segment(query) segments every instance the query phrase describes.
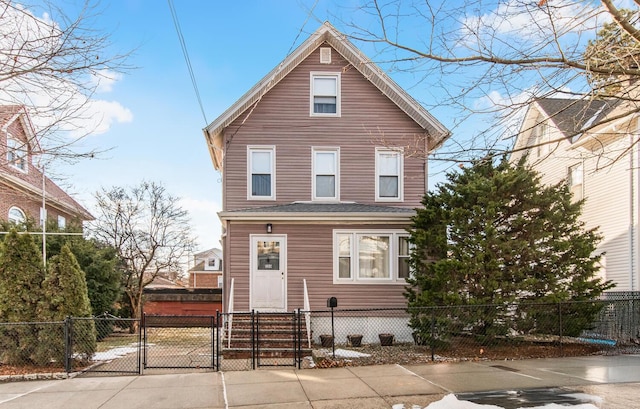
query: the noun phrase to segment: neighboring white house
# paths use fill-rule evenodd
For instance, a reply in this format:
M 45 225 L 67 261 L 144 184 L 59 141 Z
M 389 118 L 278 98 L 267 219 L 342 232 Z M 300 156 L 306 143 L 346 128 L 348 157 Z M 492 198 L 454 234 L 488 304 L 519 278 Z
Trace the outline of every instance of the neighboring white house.
M 640 289 L 640 278 L 638 268 L 639 247 L 638 222 L 640 215 L 640 152 L 635 142 L 638 137 L 638 124 L 637 117 L 614 120 L 620 109 L 620 101 L 562 99 L 546 98 L 532 103 L 527 111 L 510 159 L 513 164 L 525 155 L 527 163 L 541 175 L 543 184 L 553 184 L 563 181 L 568 182 L 575 199 L 585 198 L 582 218 L 587 228 L 598 227 L 603 238 L 597 250 L 605 253 L 601 262 L 601 276 L 616 283 L 615 291 L 636 291 Z
M 223 283 L 222 254 L 222 250 L 215 248 L 214 248 L 194 254 L 194 267 L 189 270 L 189 287 L 196 288 L 222 288 Z

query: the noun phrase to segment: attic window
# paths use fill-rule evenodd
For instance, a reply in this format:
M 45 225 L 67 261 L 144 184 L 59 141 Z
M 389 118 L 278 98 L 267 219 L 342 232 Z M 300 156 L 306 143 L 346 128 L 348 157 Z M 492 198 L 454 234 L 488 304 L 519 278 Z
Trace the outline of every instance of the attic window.
M 325 64 L 331 64 L 331 48 L 327 47 L 321 47 L 320 50 L 320 63 Z
M 310 86 L 311 90 L 310 112 L 311 116 L 340 116 L 340 73 L 311 72 L 311 82 Z
M 27 155 L 26 144 L 22 143 L 8 135 L 7 140 L 7 161 L 9 165 L 24 172 L 28 171 L 27 170 Z

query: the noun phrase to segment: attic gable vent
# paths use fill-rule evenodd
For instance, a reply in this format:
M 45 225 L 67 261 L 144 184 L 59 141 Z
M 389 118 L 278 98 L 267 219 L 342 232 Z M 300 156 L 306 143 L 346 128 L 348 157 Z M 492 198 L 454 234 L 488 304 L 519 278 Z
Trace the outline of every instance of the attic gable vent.
M 331 48 L 327 47 L 321 47 L 320 50 L 320 63 L 325 64 L 330 64 L 331 62 Z

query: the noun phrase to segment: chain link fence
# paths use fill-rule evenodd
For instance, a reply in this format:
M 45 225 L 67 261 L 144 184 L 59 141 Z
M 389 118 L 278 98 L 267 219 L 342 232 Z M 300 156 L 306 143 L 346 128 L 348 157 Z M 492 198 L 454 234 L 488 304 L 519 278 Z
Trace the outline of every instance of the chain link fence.
M 406 364 L 420 362 L 490 359 L 517 359 L 631 352 L 640 351 L 636 346 L 640 337 L 640 298 L 636 296 L 610 296 L 605 300 L 547 304 L 522 303 L 518 304 L 389 309 L 310 311 L 312 356 L 312 365 L 324 367 L 329 366 L 382 364 Z
M 142 320 L 120 318 L 106 315 L 93 318 L 71 318 L 58 322 L 0 323 L 0 375 L 34 373 L 81 372 L 93 374 L 141 374 L 143 370 L 153 368 L 197 370 L 250 370 L 262 366 L 295 366 L 299 368 L 381 364 L 403 364 L 488 359 L 515 359 L 603 354 L 640 353 L 640 296 L 636 293 L 609 293 L 603 300 L 567 303 L 488 305 L 420 308 L 301 311 L 280 314 L 248 312 L 207 316 L 147 316 Z

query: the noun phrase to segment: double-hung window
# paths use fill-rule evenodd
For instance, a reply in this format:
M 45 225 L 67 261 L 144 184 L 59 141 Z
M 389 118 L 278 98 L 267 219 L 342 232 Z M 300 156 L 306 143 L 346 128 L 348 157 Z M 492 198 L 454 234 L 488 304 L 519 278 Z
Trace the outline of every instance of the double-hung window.
M 372 231 L 358 230 L 354 231 L 334 230 L 334 283 L 388 283 L 393 282 L 404 283 L 409 276 L 409 266 L 408 262 L 410 249 L 407 232 L 401 231 Z
M 312 199 L 317 201 L 328 200 L 339 200 L 339 148 L 312 148 L 313 164 L 313 176 L 312 185 L 313 195 Z
M 570 190 L 572 194 L 572 200 L 578 201 L 583 199 L 583 188 L 584 172 L 582 163 L 578 163 L 568 168 L 568 181 Z
M 310 112 L 311 116 L 340 116 L 341 111 L 340 90 L 340 73 L 311 72 Z
M 247 194 L 248 199 L 261 200 L 275 200 L 275 147 L 271 146 L 248 146 L 247 151 L 247 172 L 248 174 L 247 187 L 248 185 Z
M 376 148 L 376 158 L 375 162 L 376 170 L 376 201 L 403 201 L 403 156 L 402 151 L 383 148 Z
M 7 160 L 9 164 L 13 167 L 22 171 L 23 172 L 27 172 L 27 155 L 26 144 L 22 143 L 8 135 L 7 140 Z

